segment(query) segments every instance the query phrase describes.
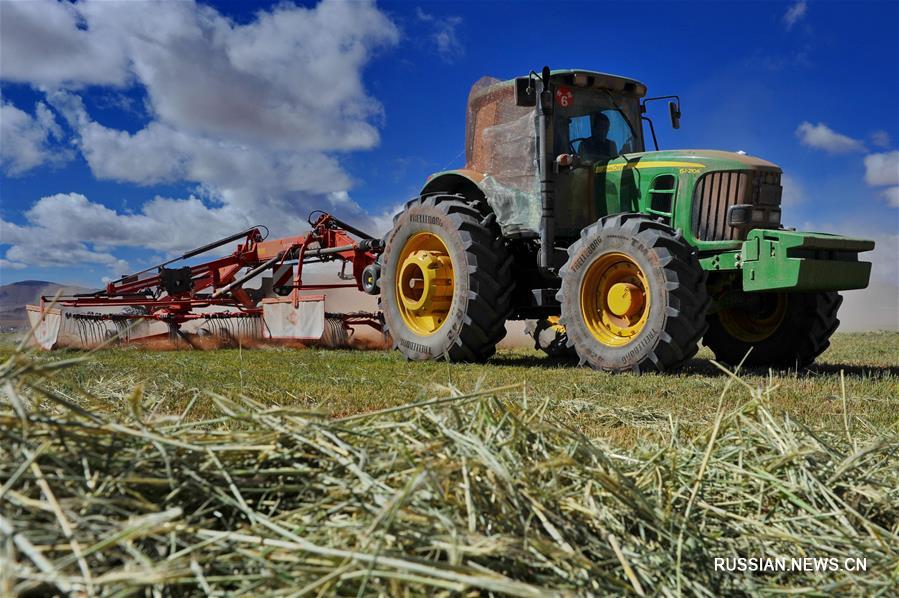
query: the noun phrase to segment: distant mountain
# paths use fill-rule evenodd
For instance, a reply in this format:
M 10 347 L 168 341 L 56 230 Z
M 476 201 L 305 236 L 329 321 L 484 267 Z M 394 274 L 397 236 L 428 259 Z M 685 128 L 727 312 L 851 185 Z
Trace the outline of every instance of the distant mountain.
M 20 329 L 27 326 L 27 318 L 25 308 L 26 304 L 38 304 L 42 295 L 53 296 L 58 290 L 65 294 L 83 293 L 91 290 L 82 287 L 61 285 L 56 283 L 47 281 L 28 280 L 0 286 L 0 331 L 7 331 Z

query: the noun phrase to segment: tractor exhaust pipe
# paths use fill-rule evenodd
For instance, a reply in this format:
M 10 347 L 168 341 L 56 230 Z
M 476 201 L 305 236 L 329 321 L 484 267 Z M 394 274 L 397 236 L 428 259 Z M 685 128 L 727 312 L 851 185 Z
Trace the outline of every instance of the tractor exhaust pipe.
M 553 141 L 553 111 L 554 101 L 553 92 L 550 82 L 550 70 L 548 66 L 543 66 L 541 81 L 542 88 L 539 95 L 538 130 L 541 137 L 539 147 L 540 188 L 542 208 L 540 227 L 540 241 L 539 264 L 542 270 L 554 271 L 554 245 L 555 233 L 554 212 Z

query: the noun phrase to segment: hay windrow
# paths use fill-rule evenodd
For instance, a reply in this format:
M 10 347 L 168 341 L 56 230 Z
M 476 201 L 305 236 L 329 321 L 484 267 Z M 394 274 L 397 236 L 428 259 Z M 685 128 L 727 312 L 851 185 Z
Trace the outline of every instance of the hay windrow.
M 117 416 L 96 415 L 84 401 L 54 393 L 44 377 L 49 371 L 17 354 L 0 369 L 0 593 L 63 591 L 99 595 L 155 589 L 165 593 L 292 593 L 384 594 L 475 591 L 524 596 L 621 593 L 710 595 L 810 589 L 818 592 L 891 593 L 899 581 L 899 437 L 869 429 L 863 437 L 810 430 L 768 408 L 768 389 L 739 389 L 747 398 L 736 411 L 720 413 L 713 428 L 693 438 L 672 432 L 669 443 L 621 454 L 555 421 L 552 401 L 530 399 L 516 386 L 464 394 L 453 390 L 417 405 L 334 421 L 293 409 L 268 407 L 252 399 L 204 395 L 218 413 L 206 423 L 155 415 L 154 399 L 136 390 L 121 398 Z M 725 573 L 714 570 L 714 557 L 867 557 L 867 572 L 807 572 Z

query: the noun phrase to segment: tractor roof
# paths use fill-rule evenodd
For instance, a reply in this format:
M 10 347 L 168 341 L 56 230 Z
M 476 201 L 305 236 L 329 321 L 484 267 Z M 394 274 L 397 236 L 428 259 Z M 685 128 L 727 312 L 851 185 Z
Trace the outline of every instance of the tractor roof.
M 577 74 L 587 76 L 587 86 L 607 89 L 632 94 L 638 97 L 642 97 L 646 95 L 647 88 L 645 84 L 637 80 L 612 74 L 580 69 L 551 70 L 551 78 L 556 81 L 560 79 L 572 84 L 574 83 L 574 76 Z
M 601 88 L 619 92 L 640 98 L 646 95 L 647 88 L 645 84 L 635 79 L 595 71 L 578 69 L 551 70 L 551 77 L 555 83 L 560 83 L 578 86 Z M 470 96 L 471 101 L 478 96 L 485 95 L 496 90 L 500 87 L 514 87 L 514 79 L 503 81 L 488 77 L 484 77 L 473 85 Z M 575 75 L 584 75 L 586 83 L 575 85 Z

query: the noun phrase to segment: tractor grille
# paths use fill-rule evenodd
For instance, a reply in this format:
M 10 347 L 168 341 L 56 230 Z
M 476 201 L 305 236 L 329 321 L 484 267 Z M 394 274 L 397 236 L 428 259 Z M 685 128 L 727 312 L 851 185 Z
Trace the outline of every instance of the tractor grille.
M 727 211 L 730 206 L 740 204 L 764 205 L 770 207 L 779 206 L 781 197 L 780 173 L 772 172 L 736 171 L 723 171 L 709 173 L 701 177 L 695 188 L 693 198 L 692 230 L 695 238 L 706 241 L 744 240 L 748 229 L 731 227 L 727 223 Z

